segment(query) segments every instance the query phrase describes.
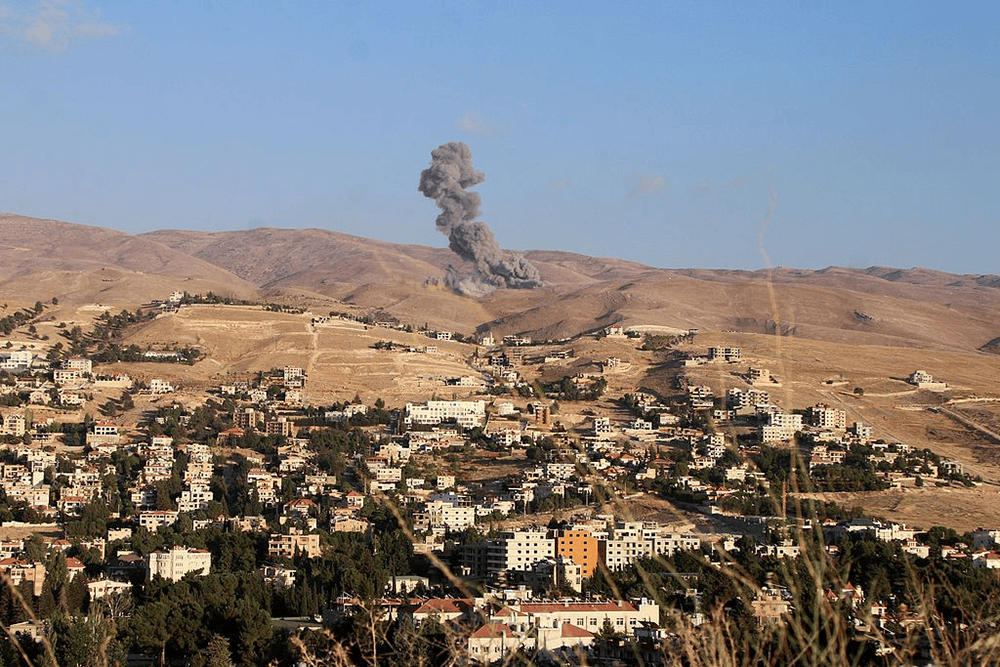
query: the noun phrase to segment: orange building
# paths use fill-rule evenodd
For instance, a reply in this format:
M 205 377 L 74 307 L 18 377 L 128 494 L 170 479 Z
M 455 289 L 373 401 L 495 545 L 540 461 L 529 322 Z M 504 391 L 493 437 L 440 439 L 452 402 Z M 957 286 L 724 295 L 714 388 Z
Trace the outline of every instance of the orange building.
M 571 560 L 581 567 L 581 576 L 586 579 L 593 576 L 599 561 L 599 549 L 598 540 L 586 530 L 562 530 L 557 533 L 555 540 L 555 553 Z

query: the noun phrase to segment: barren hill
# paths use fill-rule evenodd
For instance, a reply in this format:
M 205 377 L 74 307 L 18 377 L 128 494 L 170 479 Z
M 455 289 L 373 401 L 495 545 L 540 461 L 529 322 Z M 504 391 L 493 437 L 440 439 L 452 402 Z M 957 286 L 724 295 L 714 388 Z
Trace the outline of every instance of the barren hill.
M 0 247 L 0 288 L 7 294 L 27 276 L 43 271 L 118 271 L 115 289 L 123 295 L 133 283 L 143 295 L 172 286 L 194 292 L 212 290 L 244 296 L 259 292 L 304 304 L 319 310 L 345 308 L 385 311 L 405 321 L 466 332 L 491 330 L 498 334 L 523 333 L 542 338 L 566 337 L 614 324 L 772 333 L 849 343 L 976 350 L 1000 334 L 1000 276 L 963 276 L 928 270 L 873 267 L 864 270 L 835 267 L 813 270 L 783 268 L 755 271 L 661 269 L 616 259 L 590 257 L 561 251 L 533 251 L 526 254 L 541 272 L 546 286 L 533 290 L 499 290 L 479 300 L 458 295 L 433 283 L 457 258 L 448 249 L 389 243 L 321 229 L 262 229 L 222 232 L 164 230 L 135 236 L 98 228 L 13 216 L 0 217 L 0 229 L 13 244 Z M 88 288 L 107 293 L 109 280 L 76 280 L 82 300 Z
M 257 292 L 257 288 L 222 268 L 148 239 L 102 228 L 12 215 L 0 215 L 0 236 L 7 242 L 0 244 L 0 291 L 6 298 L 43 299 L 60 294 L 76 302 L 139 303 L 155 296 L 164 296 L 174 289 L 187 289 L 192 292 L 210 290 L 242 297 L 249 297 Z

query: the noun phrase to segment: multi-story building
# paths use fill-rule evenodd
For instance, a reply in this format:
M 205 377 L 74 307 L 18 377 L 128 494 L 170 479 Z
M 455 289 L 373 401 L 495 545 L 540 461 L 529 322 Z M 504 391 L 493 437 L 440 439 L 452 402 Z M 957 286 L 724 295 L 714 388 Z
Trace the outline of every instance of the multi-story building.
M 488 541 L 487 550 L 487 568 L 492 573 L 497 574 L 511 570 L 524 572 L 530 570 L 535 563 L 541 560 L 555 558 L 555 540 L 548 535 L 546 531 L 536 528 L 505 531 L 501 532 L 499 537 Z
M 209 572 L 211 564 L 211 554 L 208 550 L 192 549 L 181 546 L 175 546 L 167 550 L 156 550 L 147 555 L 147 576 L 151 581 L 156 575 L 175 582 L 192 572 L 205 574 Z
M 110 445 L 116 445 L 120 443 L 120 434 L 117 425 L 109 421 L 101 421 L 95 423 L 91 432 L 87 434 L 87 445 L 94 447 L 105 444 Z
M 64 363 L 64 368 L 78 371 L 83 374 L 92 374 L 93 370 L 92 360 L 81 357 L 75 357 L 66 360 Z
M 760 427 L 760 433 L 761 441 L 765 443 L 773 442 L 786 441 L 792 439 L 796 434 L 802 430 L 803 424 L 802 415 L 798 414 L 785 413 L 773 410 L 767 413 L 767 422 Z
M 424 512 L 426 521 L 430 527 L 442 526 L 450 530 L 461 530 L 475 524 L 475 508 L 471 506 L 461 506 L 456 503 L 451 503 L 441 500 L 434 500 L 426 503 Z
M 834 408 L 826 404 L 821 403 L 809 408 L 808 415 L 810 424 L 819 428 L 830 429 L 846 429 L 846 411 Z
M 556 628 L 568 623 L 591 632 L 598 632 L 606 621 L 617 631 L 628 634 L 642 623 L 659 623 L 659 606 L 650 600 L 642 599 L 637 603 L 625 600 L 601 602 L 571 601 L 551 602 L 527 602 L 511 605 L 512 609 L 527 616 L 531 625 L 538 628 Z
M 293 532 L 289 534 L 270 535 L 268 545 L 268 555 L 272 557 L 280 557 L 293 558 L 297 552 L 302 552 L 309 558 L 317 557 L 321 554 L 320 539 L 319 534 L 305 534 Z
M 34 357 L 33 351 L 25 350 L 11 351 L 7 353 L 0 367 L 5 370 L 23 370 L 29 368 Z
M 555 554 L 571 560 L 582 568 L 580 573 L 583 578 L 592 577 L 600 561 L 600 549 L 598 539 L 588 531 L 567 529 L 557 531 L 555 537 Z
M 181 512 L 190 512 L 205 509 L 214 497 L 208 485 L 204 484 L 190 484 L 188 488 L 182 491 L 178 501 L 178 510 Z
M 18 559 L 0 559 L 0 571 L 9 577 L 11 585 L 16 588 L 24 581 L 32 582 L 33 596 L 41 595 L 46 574 L 45 564 L 40 562 L 31 563 Z
M 244 409 L 235 411 L 233 415 L 233 423 L 235 427 L 243 429 L 245 431 L 256 429 L 261 420 L 261 415 L 253 408 L 248 407 Z
M 278 435 L 287 437 L 291 437 L 293 434 L 293 423 L 284 417 L 279 417 L 275 420 L 265 422 L 265 433 L 268 435 Z
M 156 488 L 152 486 L 134 487 L 130 492 L 130 500 L 135 507 L 141 510 L 150 510 L 156 507 Z
M 406 416 L 403 422 L 407 425 L 434 425 L 446 422 L 453 421 L 464 428 L 472 428 L 482 425 L 485 419 L 485 401 L 429 401 L 424 405 L 410 403 L 406 404 Z
M 26 431 L 26 422 L 25 417 L 21 414 L 11 413 L 2 416 L 2 427 L 0 427 L 0 434 L 5 435 L 9 435 L 17 437 L 22 437 Z
M 741 358 L 741 350 L 737 347 L 730 347 L 717 346 L 713 347 L 709 347 L 707 356 L 709 361 L 723 361 L 729 363 L 733 363 L 738 362 Z
M 171 526 L 177 521 L 178 515 L 178 511 L 160 510 L 140 512 L 139 519 L 139 523 L 140 527 L 155 533 L 160 526 Z
M 154 394 L 165 394 L 174 392 L 174 387 L 167 381 L 157 378 L 150 379 L 149 388 L 150 392 Z
M 616 524 L 611 530 L 607 539 L 601 541 L 602 551 L 606 565 L 609 570 L 621 570 L 636 560 L 652 555 L 652 544 L 647 541 L 643 533 L 643 526 L 641 522 L 625 522 Z
M 81 371 L 76 369 L 63 368 L 53 370 L 53 381 L 57 386 L 61 386 L 78 382 L 82 379 L 82 375 Z

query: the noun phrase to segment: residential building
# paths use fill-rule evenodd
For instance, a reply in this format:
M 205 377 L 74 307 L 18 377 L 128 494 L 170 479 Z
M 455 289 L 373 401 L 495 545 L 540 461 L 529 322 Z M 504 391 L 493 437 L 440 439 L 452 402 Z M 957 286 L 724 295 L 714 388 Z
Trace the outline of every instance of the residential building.
M 154 551 L 147 555 L 147 576 L 150 580 L 157 576 L 174 581 L 178 581 L 189 573 L 199 573 L 203 575 L 209 572 L 211 564 L 211 554 L 208 550 L 192 549 L 182 546 L 175 546 L 167 550 L 160 550 Z
M 304 534 L 293 531 L 289 534 L 278 534 L 270 536 L 268 544 L 268 556 L 273 557 L 280 557 L 293 558 L 297 552 L 303 552 L 309 558 L 317 557 L 321 554 L 320 539 L 319 534 Z
M 535 563 L 541 560 L 555 558 L 555 541 L 542 529 L 520 529 L 500 532 L 500 537 L 488 541 L 487 568 L 492 573 L 497 574 L 506 572 L 510 570 L 523 572 L 530 570 Z
M 472 428 L 482 425 L 485 419 L 485 401 L 429 401 L 424 405 L 410 403 L 406 404 L 406 416 L 403 422 L 407 425 L 433 425 L 453 421 L 464 428 Z
M 582 568 L 580 574 L 582 578 L 590 578 L 594 573 L 600 561 L 601 555 L 598 540 L 589 531 L 581 530 L 566 529 L 557 531 L 554 544 L 555 554 L 571 560 Z

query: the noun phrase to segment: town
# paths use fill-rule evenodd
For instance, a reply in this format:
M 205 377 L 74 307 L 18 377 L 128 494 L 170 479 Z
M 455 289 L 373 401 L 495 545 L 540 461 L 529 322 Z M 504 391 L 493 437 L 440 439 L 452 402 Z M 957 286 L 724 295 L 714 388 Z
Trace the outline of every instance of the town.
M 303 365 L 253 369 L 175 399 L 181 390 L 163 377 L 132 377 L 116 369 L 120 361 L 181 365 L 205 358 L 197 347 L 140 349 L 117 344 L 123 331 L 152 317 L 169 317 L 207 299 L 176 292 L 142 312 L 101 315 L 92 331 L 66 327 L 59 342 L 28 335 L 42 303 L 5 329 L 13 341 L 0 353 L 3 455 L 0 467 L 0 568 L 10 585 L 0 591 L 3 622 L 28 657 L 41 655 L 48 639 L 61 658 L 100 646 L 162 662 L 219 649 L 247 664 L 297 658 L 276 635 L 294 632 L 299 651 L 322 650 L 321 630 L 335 628 L 357 660 L 416 664 L 416 649 L 428 659 L 489 664 L 521 657 L 572 664 L 668 664 L 684 638 L 699 637 L 721 614 L 745 620 L 756 637 L 799 622 L 820 586 L 820 602 L 842 610 L 845 637 L 873 655 L 902 655 L 934 628 L 903 571 L 997 587 L 990 570 L 1000 568 L 1000 526 L 960 533 L 945 526 L 907 526 L 831 500 L 837 494 L 926 486 L 980 488 L 985 481 L 954 458 L 886 436 L 859 419 L 848 419 L 849 404 L 789 402 L 782 378 L 731 344 L 699 347 L 699 330 L 653 333 L 613 326 L 561 341 L 534 341 L 525 335 L 464 335 L 340 313 L 311 317 L 310 327 L 357 325 L 386 334 L 370 347 L 376 353 L 435 354 L 440 343 L 464 341 L 466 374 L 439 377 L 426 400 L 395 405 L 348 396 L 324 405 L 309 399 L 313 378 Z M 653 351 L 673 369 L 659 391 L 621 381 L 634 363 L 619 356 L 587 357 L 606 345 Z M 899 386 L 945 396 L 950 386 L 921 369 L 900 369 Z M 865 393 L 835 377 L 824 387 L 840 403 Z M 827 573 L 808 583 L 795 568 L 804 558 L 822 562 Z M 933 623 L 963 623 L 968 612 L 955 600 Z M 194 618 L 207 628 L 192 635 L 172 626 Z M 426 341 L 418 345 L 389 338 L 389 331 L 405 331 Z M 718 578 L 739 569 L 738 585 L 721 586 Z M 569 362 L 583 362 L 586 372 L 570 372 Z

